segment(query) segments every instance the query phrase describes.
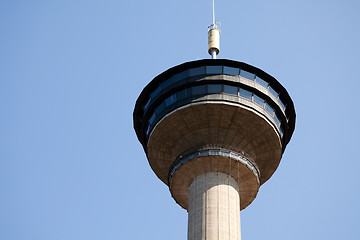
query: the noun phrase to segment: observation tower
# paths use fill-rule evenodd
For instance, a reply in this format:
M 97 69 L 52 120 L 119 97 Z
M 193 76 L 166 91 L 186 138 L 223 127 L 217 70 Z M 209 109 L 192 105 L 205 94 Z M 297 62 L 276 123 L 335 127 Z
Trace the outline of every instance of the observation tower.
M 143 90 L 137 100 L 133 114 L 134 126 L 137 136 L 145 151 L 150 165 L 157 177 L 167 185 L 173 198 L 180 206 L 188 211 L 188 240 L 240 240 L 240 210 L 245 209 L 256 197 L 260 186 L 268 180 L 278 167 L 283 153 L 294 131 L 296 114 L 293 103 L 286 89 L 273 77 L 260 69 L 242 62 L 225 59 L 215 59 L 219 52 L 219 28 L 214 20 L 208 31 L 209 42 L 208 51 L 212 58 L 184 63 L 169 69 L 155 77 Z

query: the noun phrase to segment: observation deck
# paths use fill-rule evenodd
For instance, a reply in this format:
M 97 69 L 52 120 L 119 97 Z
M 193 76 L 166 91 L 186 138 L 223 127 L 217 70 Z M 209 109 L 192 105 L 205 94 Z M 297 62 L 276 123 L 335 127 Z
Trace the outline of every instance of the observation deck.
M 238 183 L 242 210 L 254 200 L 260 186 L 270 178 L 279 164 L 282 155 L 294 131 L 296 114 L 292 100 L 283 86 L 273 77 L 261 70 L 245 63 L 223 59 L 206 59 L 185 63 L 171 68 L 154 78 L 144 89 L 137 100 L 133 115 L 136 134 L 146 153 L 151 167 L 159 178 L 168 185 L 175 200 L 184 208 L 188 209 L 188 198 L 189 186 L 196 176 L 209 172 L 221 172 L 229 174 Z

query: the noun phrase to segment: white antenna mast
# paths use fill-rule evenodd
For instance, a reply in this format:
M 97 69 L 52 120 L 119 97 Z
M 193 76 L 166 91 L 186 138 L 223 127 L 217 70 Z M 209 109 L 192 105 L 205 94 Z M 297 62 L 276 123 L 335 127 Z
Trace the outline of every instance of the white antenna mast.
M 213 1 L 213 25 L 215 25 L 215 13 L 214 0 Z
M 215 13 L 214 0 L 213 1 L 213 23 L 209 26 L 208 37 L 208 52 L 212 57 L 212 59 L 216 59 L 216 55 L 218 55 L 220 50 L 220 30 L 215 21 Z

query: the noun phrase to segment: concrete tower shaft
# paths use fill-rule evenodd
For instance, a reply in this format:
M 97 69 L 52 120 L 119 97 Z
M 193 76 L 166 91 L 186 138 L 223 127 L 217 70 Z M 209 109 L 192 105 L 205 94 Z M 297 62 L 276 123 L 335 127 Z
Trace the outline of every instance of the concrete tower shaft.
M 210 172 L 197 176 L 190 186 L 189 196 L 188 225 L 188 240 L 195 240 L 201 239 L 214 240 L 221 239 L 224 240 L 241 240 L 240 225 L 240 207 L 239 188 L 236 181 L 233 178 L 226 174 L 217 172 Z

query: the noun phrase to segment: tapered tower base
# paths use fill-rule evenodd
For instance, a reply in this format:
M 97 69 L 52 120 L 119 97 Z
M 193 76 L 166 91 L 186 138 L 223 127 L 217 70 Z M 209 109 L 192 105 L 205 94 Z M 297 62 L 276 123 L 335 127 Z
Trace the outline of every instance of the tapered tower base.
M 210 172 L 197 176 L 191 184 L 189 191 L 188 227 L 188 240 L 241 240 L 240 227 L 240 207 L 239 188 L 237 182 L 228 174 L 217 172 Z

